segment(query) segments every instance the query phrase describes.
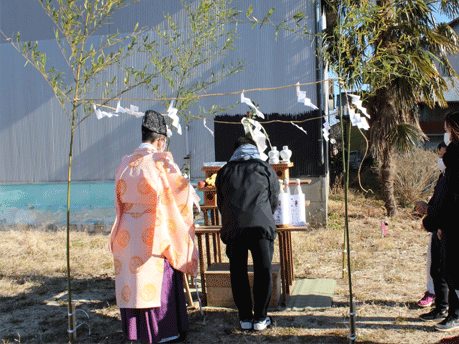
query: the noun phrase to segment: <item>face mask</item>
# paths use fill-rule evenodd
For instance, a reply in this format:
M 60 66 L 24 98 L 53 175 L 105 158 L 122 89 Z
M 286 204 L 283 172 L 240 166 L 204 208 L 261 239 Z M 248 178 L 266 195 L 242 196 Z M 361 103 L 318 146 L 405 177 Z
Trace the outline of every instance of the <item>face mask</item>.
M 450 134 L 447 131 L 444 135 L 444 141 L 446 145 L 449 145 L 451 142 Z
M 446 167 L 442 159 L 443 158 L 438 158 L 437 163 L 438 167 L 442 173 L 445 171 Z

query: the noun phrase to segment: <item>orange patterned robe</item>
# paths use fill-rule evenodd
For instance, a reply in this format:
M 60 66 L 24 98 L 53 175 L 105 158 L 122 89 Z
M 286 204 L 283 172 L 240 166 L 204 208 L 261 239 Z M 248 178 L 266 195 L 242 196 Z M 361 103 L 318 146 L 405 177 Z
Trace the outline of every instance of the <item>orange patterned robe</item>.
M 194 276 L 197 274 L 198 253 L 194 243 L 193 201 L 198 198 L 188 180 L 182 176 L 170 153 L 157 153 L 151 148 L 137 148 L 132 155 L 124 156 L 115 176 L 116 193 L 115 198 L 117 216 L 111 232 L 110 247 L 114 257 L 116 292 L 117 305 L 121 308 L 152 308 L 161 306 L 161 290 L 163 275 L 164 259 L 168 260 L 173 268 Z

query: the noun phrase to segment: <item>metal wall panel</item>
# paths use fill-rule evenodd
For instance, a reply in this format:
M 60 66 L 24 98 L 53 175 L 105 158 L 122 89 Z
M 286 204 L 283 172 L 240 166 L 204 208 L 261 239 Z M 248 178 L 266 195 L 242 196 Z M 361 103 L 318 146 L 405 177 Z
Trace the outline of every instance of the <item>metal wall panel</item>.
M 67 179 L 70 127 L 67 119 L 50 88 L 31 65 L 24 67 L 25 61 L 11 45 L 0 39 L 0 124 L 0 183 L 34 183 L 63 181 Z M 231 56 L 223 58 L 202 69 L 204 74 L 225 61 L 245 59 L 245 70 L 212 87 L 207 93 L 224 93 L 259 88 L 275 87 L 316 81 L 316 62 L 313 43 L 288 32 L 280 30 L 278 40 L 274 36 L 274 29 L 268 26 L 252 29 L 250 23 L 240 23 L 237 28 L 241 38 L 237 41 L 237 48 Z M 123 155 L 131 153 L 140 143 L 140 119 L 126 115 L 98 120 L 93 114 L 76 130 L 74 150 L 73 181 L 96 181 L 113 180 L 115 171 Z M 46 51 L 50 63 L 61 69 L 66 69 L 53 38 L 50 20 L 41 11 L 40 5 L 28 0 L 0 0 L 0 27 L 5 33 L 20 31 L 22 39 L 39 39 L 39 50 Z M 163 13 L 171 13 L 176 20 L 185 21 L 179 0 L 155 2 L 142 0 L 115 16 L 107 32 L 113 32 L 116 26 L 123 32 L 128 32 L 132 24 L 139 21 L 142 26 L 154 26 L 163 21 Z M 191 157 L 192 177 L 197 178 L 205 175 L 201 170 L 202 163 L 215 160 L 214 139 L 201 120 L 190 122 L 188 145 Z M 314 3 L 308 0 L 258 1 L 234 1 L 244 14 L 250 3 L 255 10 L 253 15 L 260 19 L 273 7 L 277 8 L 271 19 L 277 23 L 287 16 L 300 11 L 309 12 L 311 19 L 306 20 L 308 27 L 314 28 Z M 244 94 L 260 105 L 261 111 L 268 113 L 298 113 L 304 111 L 304 106 L 296 102 L 295 87 L 282 90 L 248 92 Z M 189 112 L 197 116 L 199 107 L 208 108 L 213 104 L 226 105 L 237 104 L 240 99 L 240 95 L 203 98 Z M 186 136 L 174 133 L 171 143 L 171 150 L 179 166 L 184 165 L 187 148 Z M 137 105 L 142 111 L 152 109 L 165 113 L 164 105 L 158 102 L 142 101 L 122 101 L 122 106 Z M 148 91 L 140 89 L 125 95 L 125 99 L 152 99 Z M 313 102 L 317 103 L 317 85 L 301 86 Z M 146 57 L 138 55 L 127 62 L 136 67 L 143 66 L 147 61 Z M 234 114 L 246 113 L 248 106 L 239 104 L 227 113 Z M 108 70 L 107 76 L 113 76 L 116 70 Z M 213 130 L 213 124 L 210 118 L 206 124 Z M 21 17 L 17 21 L 14 13 L 20 13 Z M 94 43 L 98 42 L 99 37 L 94 37 Z

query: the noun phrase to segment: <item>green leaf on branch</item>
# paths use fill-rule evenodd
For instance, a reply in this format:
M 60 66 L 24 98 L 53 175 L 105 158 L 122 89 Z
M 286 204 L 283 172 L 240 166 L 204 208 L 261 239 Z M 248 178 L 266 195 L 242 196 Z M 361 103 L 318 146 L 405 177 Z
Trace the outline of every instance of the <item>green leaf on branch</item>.
M 246 13 L 246 17 L 249 17 L 253 12 L 253 10 L 252 5 L 250 5 Z

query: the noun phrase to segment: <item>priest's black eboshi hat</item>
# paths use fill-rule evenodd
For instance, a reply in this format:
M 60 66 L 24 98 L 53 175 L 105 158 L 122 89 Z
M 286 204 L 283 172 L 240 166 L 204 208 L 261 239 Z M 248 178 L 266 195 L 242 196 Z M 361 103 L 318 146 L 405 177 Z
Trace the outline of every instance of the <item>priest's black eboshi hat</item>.
M 167 129 L 166 122 L 164 116 L 157 112 L 153 110 L 147 110 L 143 118 L 142 123 L 142 129 L 145 128 L 155 133 L 167 136 Z

